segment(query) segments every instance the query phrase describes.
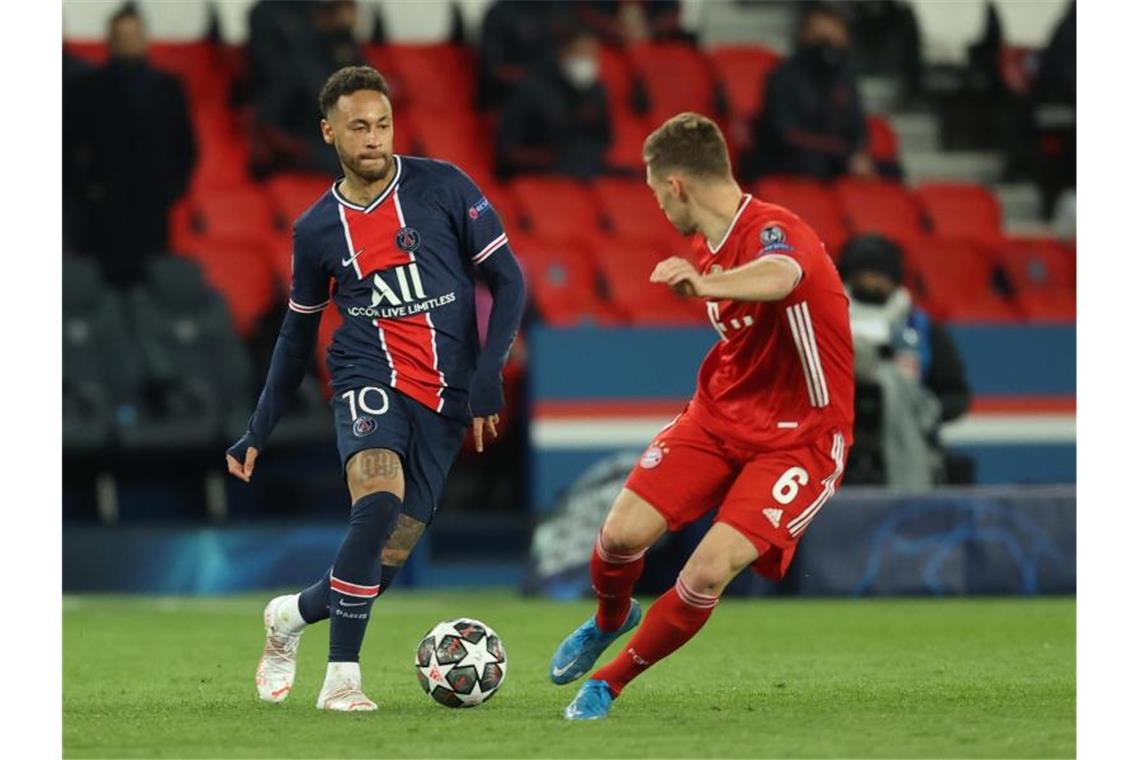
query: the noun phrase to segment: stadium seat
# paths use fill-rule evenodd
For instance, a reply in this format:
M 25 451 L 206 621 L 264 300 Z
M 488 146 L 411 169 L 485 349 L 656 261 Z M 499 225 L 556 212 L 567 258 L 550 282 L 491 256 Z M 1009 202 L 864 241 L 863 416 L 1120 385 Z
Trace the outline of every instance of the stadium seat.
M 493 144 L 491 137 L 478 117 L 470 108 L 444 118 L 429 108 L 414 106 L 397 116 L 396 125 L 397 136 L 404 129 L 410 126 L 413 132 L 416 148 L 413 153 L 453 162 L 473 176 L 493 176 L 492 153 L 489 146 Z
M 645 85 L 649 101 L 650 122 L 655 125 L 683 111 L 695 111 L 711 117 L 718 117 L 716 81 L 709 63 L 694 46 L 683 43 L 642 43 L 630 47 L 629 53 L 634 73 Z
M 884 117 L 876 115 L 869 115 L 866 120 L 868 139 L 867 151 L 876 162 L 897 164 L 899 160 L 899 149 L 898 138 L 892 126 Z
M 721 45 L 714 48 L 707 54 L 725 94 L 730 116 L 734 119 L 747 120 L 757 115 L 762 109 L 766 80 L 771 72 L 780 62 L 780 56 L 768 48 L 752 45 Z
M 759 200 L 786 207 L 806 221 L 820 237 L 832 257 L 836 259 L 849 236 L 838 201 L 829 187 L 821 182 L 804 178 L 771 176 L 758 181 L 753 188 L 753 193 Z
M 259 185 L 249 185 L 243 187 L 195 193 L 190 199 L 193 227 L 196 234 L 217 238 L 236 238 L 259 239 L 275 230 L 276 226 L 272 207 L 267 194 Z
M 185 254 L 200 265 L 205 281 L 222 297 L 229 312 L 235 330 L 244 337 L 250 336 L 256 329 L 258 320 L 266 314 L 275 301 L 280 300 L 284 295 L 269 264 L 269 257 L 261 242 L 245 238 L 226 238 L 202 237 Z
M 335 178 L 322 174 L 299 173 L 283 173 L 272 176 L 264 183 L 272 208 L 276 225 L 279 229 L 290 230 L 293 222 L 310 207 L 316 203 L 330 188 Z
M 631 324 L 642 325 L 665 324 L 696 324 L 707 322 L 707 312 L 704 302 L 682 298 L 676 295 L 666 286 L 649 282 L 649 277 L 657 263 L 671 255 L 676 255 L 684 245 L 684 241 L 630 238 L 615 236 L 599 236 L 592 241 L 599 267 L 604 277 L 611 308 Z
M 134 341 L 130 336 L 122 297 L 106 286 L 94 262 L 90 259 L 64 256 L 62 271 L 62 312 L 63 334 L 62 373 L 62 435 L 64 452 L 71 454 L 96 453 L 111 444 L 114 428 L 115 408 L 127 408 L 142 392 L 142 365 Z
M 1017 319 L 1017 313 L 1012 304 L 1000 296 L 993 287 L 994 268 L 985 251 L 979 246 L 965 240 L 921 236 L 912 239 L 904 248 L 904 259 L 909 282 L 921 302 L 936 318 L 962 322 L 996 321 L 1001 322 Z
M 1002 238 L 1002 213 L 998 201 L 984 186 L 966 183 L 928 183 L 916 189 L 914 195 L 931 226 L 933 233 L 942 237 L 956 237 L 988 245 L 998 245 Z
M 604 178 L 594 182 L 593 189 L 598 204 L 610 230 L 623 237 L 642 238 L 662 238 L 678 234 L 665 217 L 652 192 L 643 181 L 631 179 Z
M 1071 321 L 1076 317 L 1075 283 L 1075 256 L 1061 244 L 1051 239 L 1022 237 L 1009 239 L 998 249 L 999 260 L 1015 292 L 1019 307 L 1026 316 L 1034 320 Z
M 222 56 L 214 43 L 203 41 L 189 42 L 153 42 L 148 49 L 147 58 L 154 66 L 176 75 L 183 81 L 189 101 L 195 107 L 207 103 L 225 103 L 228 97 L 230 84 Z
M 510 186 L 526 220 L 530 234 L 546 242 L 565 242 L 596 232 L 599 228 L 599 210 L 589 186 L 573 179 L 541 176 L 523 176 L 513 180 Z
M 476 63 L 473 51 L 466 46 L 446 44 L 400 44 L 388 46 L 381 51 L 371 50 L 374 56 L 379 55 L 378 62 L 387 68 L 398 82 L 401 94 L 412 105 L 430 107 L 442 112 L 471 111 L 475 106 L 475 81 Z
M 835 182 L 834 188 L 842 210 L 852 230 L 856 234 L 874 232 L 890 237 L 901 243 L 926 234 L 919 208 L 913 197 L 903 185 L 891 181 L 844 178 Z
M 599 77 L 606 90 L 611 114 L 615 116 L 639 114 L 644 111 L 645 103 L 640 102 L 645 96 L 642 85 L 637 79 L 626 51 L 620 47 L 602 46 L 600 54 L 600 66 Z
M 138 415 L 142 424 L 120 425 L 119 438 L 127 449 L 150 451 L 189 448 L 199 449 L 239 435 L 246 425 L 252 380 L 250 363 L 221 300 L 204 282 L 199 265 L 183 257 L 165 257 L 149 262 L 146 284 L 130 293 L 130 306 L 141 355 L 145 357 L 147 382 L 153 401 L 146 413 Z
M 645 139 L 653 128 L 647 119 L 628 112 L 613 113 L 612 122 L 612 141 L 604 159 L 608 166 L 627 173 L 641 175 L 645 172 L 642 156 L 642 149 Z
M 526 277 L 529 294 L 544 323 L 557 326 L 566 326 L 583 323 L 613 324 L 619 322 L 613 312 L 601 299 L 598 290 L 599 275 L 590 247 L 579 242 L 544 242 L 528 236 L 516 236 L 512 241 L 512 247 L 519 259 Z

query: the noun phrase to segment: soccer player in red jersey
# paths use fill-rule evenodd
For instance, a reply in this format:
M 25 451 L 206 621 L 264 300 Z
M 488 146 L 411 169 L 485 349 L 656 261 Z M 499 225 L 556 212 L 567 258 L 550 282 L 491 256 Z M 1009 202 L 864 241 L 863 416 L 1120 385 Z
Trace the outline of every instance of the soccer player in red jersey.
M 744 194 L 733 178 L 724 137 L 713 121 L 692 112 L 671 118 L 647 138 L 643 149 L 648 184 L 667 218 L 681 234 L 694 236 L 692 261 L 674 256 L 659 263 L 649 278 L 685 296 L 703 299 L 719 338 L 700 367 L 694 399 L 652 441 L 615 502 L 599 534 L 591 560 L 591 575 L 598 602 L 597 613 L 562 642 L 551 663 L 551 679 L 563 685 L 585 674 L 608 645 L 640 622 L 641 610 L 630 594 L 644 564 L 644 552 L 667 531 L 677 531 L 718 506 L 715 522 L 681 570 L 674 587 L 654 602 L 624 651 L 590 676 L 564 714 L 567 719 L 601 719 L 631 680 L 690 640 L 705 625 L 729 581 L 747 567 L 773 580 L 784 577 L 802 535 L 840 483 L 853 426 L 853 355 L 846 294 L 837 272 L 816 233 L 792 212 Z

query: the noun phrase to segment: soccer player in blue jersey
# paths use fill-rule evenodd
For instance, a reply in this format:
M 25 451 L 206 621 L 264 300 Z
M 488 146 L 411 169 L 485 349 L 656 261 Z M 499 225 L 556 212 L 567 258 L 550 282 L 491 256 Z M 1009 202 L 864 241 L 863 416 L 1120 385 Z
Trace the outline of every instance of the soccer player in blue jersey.
M 329 570 L 307 590 L 271 599 L 265 610 L 266 644 L 255 675 L 258 694 L 263 701 L 282 702 L 293 688 L 298 640 L 308 624 L 330 619 L 329 664 L 316 707 L 336 711 L 376 710 L 362 689 L 359 654 L 374 601 L 390 584 L 434 515 L 445 479 L 470 424 L 477 452 L 496 435 L 497 413 L 503 402 L 501 372 L 521 319 L 525 297 L 523 278 L 495 210 L 472 181 L 452 163 L 393 154 L 394 121 L 386 80 L 371 67 L 347 67 L 330 76 L 319 97 L 323 139 L 337 151 L 344 175 L 293 223 L 293 281 L 288 305 L 262 393 L 244 436 L 226 451 L 229 473 L 249 483 L 257 459 L 310 361 L 322 311 L 331 301 L 344 317 L 328 351 L 338 449 L 352 504 L 348 530 Z M 479 347 L 473 288 L 477 270 L 494 298 L 484 346 Z

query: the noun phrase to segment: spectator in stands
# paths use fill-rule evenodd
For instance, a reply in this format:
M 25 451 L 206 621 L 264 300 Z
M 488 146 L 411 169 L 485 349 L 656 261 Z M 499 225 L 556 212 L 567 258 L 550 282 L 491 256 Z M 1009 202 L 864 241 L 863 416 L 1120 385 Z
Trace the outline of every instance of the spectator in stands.
M 694 38 L 683 30 L 680 23 L 681 5 L 679 0 L 590 0 L 574 4 L 579 20 L 593 30 L 607 45 L 630 45 L 651 41 L 680 40 L 695 42 Z
M 939 441 L 939 426 L 965 414 L 972 396 L 959 355 L 948 332 L 912 303 L 909 292 L 902 284 L 902 259 L 900 250 L 891 240 L 875 235 L 853 237 L 842 249 L 839 268 L 851 300 L 851 324 L 855 354 L 856 394 L 856 432 L 849 470 L 858 482 L 883 484 L 911 489 L 928 488 L 935 484 L 966 479 L 958 475 L 961 460 L 948 458 Z
M 1030 96 L 1034 112 L 1038 151 L 1036 158 L 1037 179 L 1043 195 L 1046 218 L 1054 215 L 1058 200 L 1064 191 L 1076 187 L 1076 92 L 1077 88 L 1076 59 L 1076 9 L 1074 0 L 1054 30 L 1041 58 Z
M 177 78 L 150 66 L 145 59 L 148 43 L 143 19 L 134 4 L 126 4 L 109 21 L 107 43 L 110 56 L 107 64 L 86 74 L 77 74 L 68 84 L 63 105 L 63 154 L 65 228 L 75 249 L 97 255 L 108 281 L 126 285 L 142 278 L 144 260 L 167 250 L 168 212 L 176 200 L 186 191 L 198 155 L 183 87 Z
M 868 152 L 866 121 L 848 54 L 849 40 L 848 30 L 843 14 L 832 5 L 812 5 L 802 20 L 796 52 L 773 71 L 767 81 L 763 109 L 752 130 L 752 149 L 741 170 L 748 179 L 763 174 L 792 174 L 828 179 L 847 174 L 863 177 L 875 177 L 876 168 Z
M 584 178 L 594 177 L 605 171 L 604 155 L 611 141 L 611 124 L 606 91 L 599 79 L 600 42 L 590 30 L 581 28 L 568 33 L 560 45 L 557 60 L 539 66 L 516 88 L 500 115 L 497 145 L 498 172 L 504 177 L 522 173 L 552 173 Z
M 549 58 L 554 41 L 568 26 L 570 11 L 567 4 L 550 0 L 495 0 L 484 15 L 479 45 L 478 105 L 483 110 L 500 108 L 534 68 Z
M 351 0 L 330 0 L 323 2 L 278 2 L 274 0 L 261 0 L 251 9 L 248 45 L 255 116 L 253 171 L 259 176 L 285 170 L 322 172 L 334 176 L 341 172 L 334 152 L 329 151 L 314 123 L 317 97 L 324 83 L 333 72 L 345 66 L 365 63 L 361 49 L 354 35 L 358 17 L 356 3 Z

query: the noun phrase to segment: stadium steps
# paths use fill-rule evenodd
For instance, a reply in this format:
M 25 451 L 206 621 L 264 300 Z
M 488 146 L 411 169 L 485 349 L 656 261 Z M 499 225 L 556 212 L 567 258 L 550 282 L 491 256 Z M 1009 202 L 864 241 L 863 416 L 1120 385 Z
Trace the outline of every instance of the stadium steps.
M 1004 159 L 999 152 L 987 151 L 908 151 L 904 148 L 901 152 L 901 159 L 908 181 L 913 184 L 931 181 L 961 181 L 992 185 L 1000 179 L 1004 166 Z
M 900 109 L 900 89 L 898 84 L 892 77 L 868 76 L 860 76 L 857 83 L 864 110 L 867 113 L 889 114 Z
M 1041 197 L 1038 188 L 1031 182 L 997 184 L 992 188 L 1000 203 L 1002 209 L 1004 225 L 1008 234 L 1011 225 L 1022 226 L 1029 224 L 1043 224 L 1041 213 L 1042 209 Z
M 795 36 L 796 10 L 791 4 L 751 4 L 720 2 L 701 2 L 694 10 L 698 32 L 703 46 L 732 43 L 758 44 L 771 49 L 782 56 L 790 54 L 792 50 L 791 44 Z
M 895 113 L 885 116 L 898 137 L 900 150 L 906 152 L 933 152 L 939 150 L 940 135 L 937 117 L 933 113 L 919 112 Z

